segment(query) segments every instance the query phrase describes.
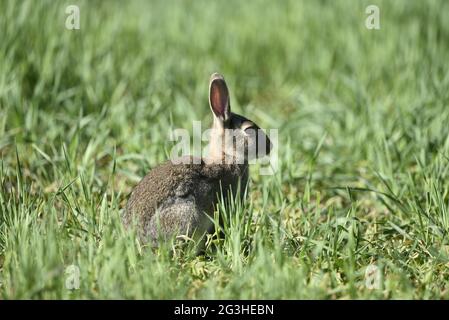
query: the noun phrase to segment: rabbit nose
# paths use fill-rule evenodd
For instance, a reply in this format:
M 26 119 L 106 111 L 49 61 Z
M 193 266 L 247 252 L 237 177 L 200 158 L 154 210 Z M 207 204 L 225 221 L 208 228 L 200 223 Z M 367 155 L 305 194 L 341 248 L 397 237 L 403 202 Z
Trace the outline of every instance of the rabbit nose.
M 272 149 L 273 147 L 273 145 L 269 138 L 263 133 L 258 132 L 260 133 L 257 134 L 263 134 L 263 136 L 258 137 L 258 139 L 256 141 L 256 149 L 257 155 L 258 157 L 262 157 L 268 155 Z
M 267 138 L 266 149 L 266 155 L 268 155 L 271 151 L 273 147 L 273 145 L 271 141 Z

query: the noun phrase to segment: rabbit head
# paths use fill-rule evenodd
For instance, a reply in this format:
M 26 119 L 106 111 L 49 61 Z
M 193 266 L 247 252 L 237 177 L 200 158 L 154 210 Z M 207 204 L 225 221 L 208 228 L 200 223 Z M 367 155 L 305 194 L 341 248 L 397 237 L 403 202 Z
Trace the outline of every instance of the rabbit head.
M 252 160 L 268 155 L 272 147 L 272 145 L 266 134 L 252 121 L 240 115 L 231 112 L 230 99 L 228 88 L 222 75 L 215 73 L 210 77 L 209 92 L 209 102 L 213 115 L 213 124 L 211 130 L 209 149 L 209 158 L 213 163 L 240 164 L 245 164 Z

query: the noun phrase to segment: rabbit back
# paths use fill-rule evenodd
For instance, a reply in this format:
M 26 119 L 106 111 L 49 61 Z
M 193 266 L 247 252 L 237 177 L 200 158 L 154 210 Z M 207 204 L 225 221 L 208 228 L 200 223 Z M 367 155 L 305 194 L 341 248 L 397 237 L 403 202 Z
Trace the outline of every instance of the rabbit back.
M 174 164 L 169 161 L 151 170 L 134 189 L 128 202 L 123 219 L 126 226 L 129 226 L 133 219 L 136 219 L 139 237 L 145 242 L 151 241 L 156 244 L 158 238 L 181 235 L 191 236 L 196 235 L 200 236 L 210 231 L 213 225 L 209 216 L 212 216 L 219 196 L 223 193 L 223 197 L 226 198 L 229 188 L 236 194 L 238 183 L 245 187 L 248 178 L 246 166 L 241 165 L 207 164 L 202 160 L 194 162 L 192 157 L 188 163 Z

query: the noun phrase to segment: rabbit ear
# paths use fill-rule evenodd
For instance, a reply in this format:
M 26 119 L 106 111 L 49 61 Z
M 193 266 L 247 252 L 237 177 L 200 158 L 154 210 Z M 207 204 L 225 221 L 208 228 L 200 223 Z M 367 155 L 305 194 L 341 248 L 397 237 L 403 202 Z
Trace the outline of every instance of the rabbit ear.
M 211 109 L 216 117 L 223 121 L 227 121 L 230 117 L 231 112 L 230 111 L 230 102 L 229 93 L 224 77 L 217 73 L 214 73 L 211 77 L 210 82 L 209 101 Z

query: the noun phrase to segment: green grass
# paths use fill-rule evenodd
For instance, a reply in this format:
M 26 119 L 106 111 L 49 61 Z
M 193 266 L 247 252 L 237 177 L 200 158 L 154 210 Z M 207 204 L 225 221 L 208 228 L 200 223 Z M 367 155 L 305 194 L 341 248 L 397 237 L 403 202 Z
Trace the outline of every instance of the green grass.
M 89 1 L 16 1 L 1 1 L 0 10 L 0 298 L 64 298 L 225 298 L 348 299 L 449 298 L 449 2 L 445 1 L 195 1 Z M 253 174 L 247 203 L 223 203 L 219 210 L 232 216 L 225 227 L 226 238 L 214 242 L 203 256 L 195 256 L 194 244 L 155 251 L 137 242 L 133 233 L 124 231 L 119 218 L 131 189 L 148 170 L 168 158 L 171 144 L 167 139 L 170 128 L 192 128 L 193 119 L 210 125 L 211 116 L 207 103 L 207 80 L 214 70 L 224 74 L 230 87 L 233 109 L 256 121 L 263 128 L 279 128 L 279 171 L 272 177 Z M 81 30 L 65 30 L 65 7 L 77 3 L 81 10 Z M 371 3 L 380 7 L 381 30 L 365 29 L 365 7 Z M 371 290 L 365 286 L 365 270 L 372 263 L 381 269 L 380 288 Z M 71 264 L 80 268 L 80 289 L 66 290 L 67 269 Z

